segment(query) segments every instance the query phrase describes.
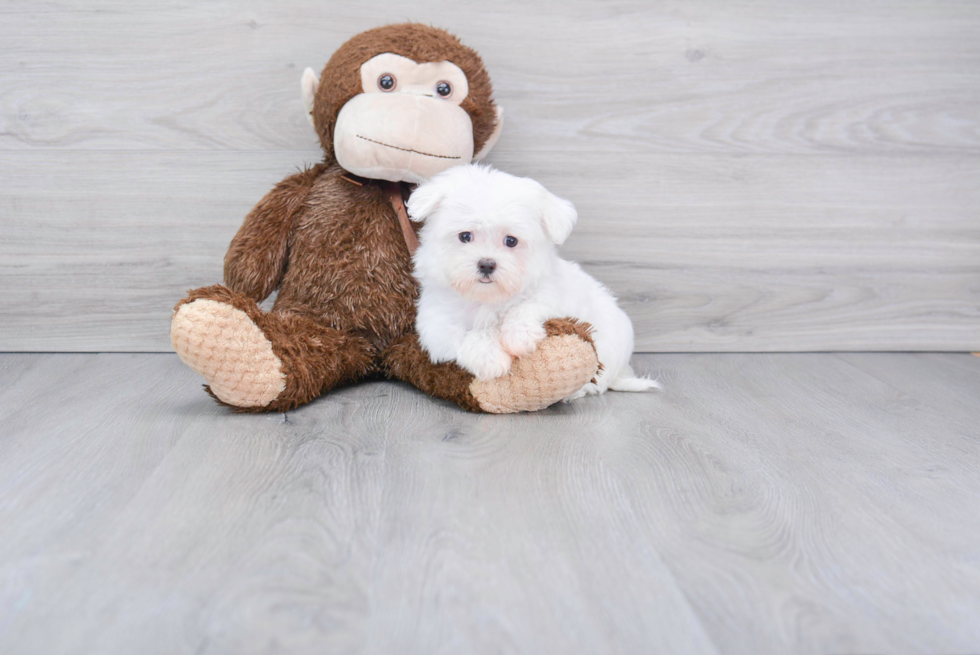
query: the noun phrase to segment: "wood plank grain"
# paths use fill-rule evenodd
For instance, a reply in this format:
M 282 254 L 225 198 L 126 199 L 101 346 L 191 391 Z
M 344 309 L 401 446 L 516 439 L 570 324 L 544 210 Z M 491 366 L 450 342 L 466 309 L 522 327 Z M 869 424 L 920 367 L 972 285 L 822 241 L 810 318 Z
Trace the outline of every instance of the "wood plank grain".
M 446 644 L 481 643 L 494 652 L 659 652 L 718 653 L 656 553 L 635 531 L 630 504 L 622 497 L 595 450 L 595 419 L 581 407 L 559 406 L 531 415 L 473 417 L 431 402 L 418 392 L 398 395 L 397 422 L 389 429 L 385 462 L 385 491 L 381 502 L 379 552 L 374 571 L 373 612 L 369 626 L 368 652 L 387 653 L 409 647 L 418 653 L 446 652 Z M 405 571 L 424 572 L 419 576 L 404 576 Z
M 570 2 L 561 10 L 509 0 L 479 9 L 447 2 L 391 2 L 382 16 L 374 7 L 297 1 L 154 5 L 81 2 L 5 3 L 0 38 L 5 56 L 0 63 L 0 148 L 217 149 L 291 149 L 316 143 L 300 109 L 298 75 L 305 66 L 319 67 L 348 36 L 383 22 L 410 19 L 440 25 L 458 33 L 484 56 L 494 80 L 499 101 L 507 108 L 508 132 L 519 151 L 558 146 L 573 154 L 596 146 L 617 152 L 841 153 L 980 152 L 980 9 L 970 2 L 897 0 L 859 7 L 830 3 L 745 2 L 723 6 L 709 2 Z
M 298 153 L 159 153 L 151 155 L 134 151 L 124 158 L 120 153 L 66 153 L 51 163 L 41 152 L 5 160 L 0 172 L 12 185 L 0 196 L 5 218 L 0 249 L 0 266 L 5 282 L 0 294 L 7 304 L 0 325 L 3 350 L 147 351 L 169 349 L 169 318 L 173 307 L 189 289 L 221 281 L 224 251 L 248 210 L 270 187 L 305 163 Z M 64 180 L 53 186 L 49 175 Z M 34 167 L 24 165 L 33 159 Z
M 807 159 L 759 157 L 750 162 L 734 156 L 644 156 L 629 173 L 600 184 L 551 153 L 539 153 L 512 168 L 534 176 L 577 203 L 582 219 L 563 251 L 612 288 L 635 321 L 638 351 L 975 349 L 980 342 L 980 224 L 974 219 L 980 196 L 968 160 L 935 162 L 923 171 L 917 157 Z M 264 191 L 298 166 L 315 160 L 316 152 L 252 152 L 140 153 L 63 151 L 54 162 L 44 153 L 0 153 L 0 177 L 9 185 L 0 192 L 0 214 L 6 217 L 0 242 L 0 348 L 6 350 L 169 351 L 169 311 L 188 289 L 220 281 L 223 253 L 246 212 Z M 822 187 L 842 190 L 833 200 L 795 178 L 825 178 Z M 612 162 L 616 159 L 596 152 L 592 160 Z M 948 197 L 960 198 L 967 206 L 948 205 Z M 863 177 L 861 185 L 846 185 L 848 177 Z M 804 207 L 785 205 L 793 194 Z M 654 183 L 648 171 L 660 171 Z M 53 188 L 49 176 L 62 180 Z
M 388 4 L 383 18 L 374 7 L 295 1 L 157 5 L 103 2 L 3 3 L 0 17 L 0 351 L 166 351 L 168 311 L 186 289 L 218 281 L 224 248 L 251 204 L 291 169 L 320 158 L 295 91 L 300 69 L 319 65 L 346 37 L 386 20 L 416 19 L 452 28 L 484 55 L 508 122 L 490 161 L 513 173 L 533 176 L 577 204 L 583 219 L 564 250 L 617 292 L 635 322 L 640 351 L 960 350 L 980 348 L 980 26 L 980 5 L 971 2 L 894 0 L 858 7 L 838 3 L 574 2 L 555 8 L 508 1 L 480 8 L 438 1 Z
M 10 443 L 0 468 L 5 483 L 0 521 L 12 527 L 0 539 L 0 570 L 17 579 L 0 598 L 0 608 L 23 606 L 0 636 L 0 648 L 38 652 L 167 652 L 206 649 L 215 652 L 436 652 L 463 643 L 467 652 L 547 652 L 589 646 L 626 652 L 639 643 L 692 653 L 717 653 L 657 559 L 640 547 L 631 566 L 616 557 L 598 566 L 589 553 L 622 536 L 623 526 L 604 512 L 591 516 L 557 514 L 567 501 L 560 486 L 574 483 L 581 465 L 594 470 L 585 478 L 602 488 L 595 463 L 568 461 L 567 480 L 539 499 L 539 507 L 512 529 L 500 529 L 516 498 L 507 478 L 479 494 L 474 472 L 493 477 L 527 454 L 528 441 L 516 434 L 506 438 L 507 454 L 496 454 L 501 425 L 491 417 L 477 419 L 398 384 L 369 384 L 345 390 L 287 416 L 232 416 L 209 400 L 173 356 L 131 355 L 11 356 L 24 359 L 20 381 L 0 391 Z M 86 409 L 84 396 L 61 406 L 75 415 L 69 422 L 79 447 L 64 449 L 54 429 L 66 425 L 65 416 L 35 417 L 34 407 L 16 402 L 28 388 L 35 406 L 64 396 L 63 383 L 80 390 L 106 386 L 107 400 Z M 147 465 L 128 467 L 137 452 L 165 434 L 175 434 Z M 575 419 L 551 416 L 552 448 Z M 469 513 L 470 504 L 503 490 L 498 503 L 477 515 Z M 538 485 L 526 470 L 517 469 L 517 483 Z M 40 618 L 59 622 L 56 634 L 45 628 Z M 399 537 L 423 544 L 392 544 Z M 79 491 L 66 499 L 58 497 L 69 488 Z M 478 524 L 462 526 L 468 514 Z M 426 464 L 442 469 L 432 477 Z M 611 580 L 621 582 L 613 598 Z M 105 426 L 103 415 L 119 417 Z M 587 434 L 579 443 L 589 451 Z
M 893 367 L 885 383 L 824 354 L 798 355 L 664 355 L 639 358 L 658 372 L 667 391 L 656 398 L 609 394 L 596 402 L 610 420 L 626 424 L 596 440 L 604 465 L 634 509 L 637 529 L 660 552 L 714 640 L 730 652 L 776 653 L 879 652 L 971 652 L 980 641 L 975 617 L 980 610 L 975 543 L 980 536 L 973 509 L 980 497 L 976 404 L 962 410 L 973 415 L 972 426 L 945 416 L 946 402 L 922 404 L 914 389 L 899 395 L 889 382 L 896 377 L 929 387 L 952 358 L 968 359 L 967 355 L 943 355 L 926 367 L 918 355 L 861 354 L 854 357 Z M 969 389 L 980 392 L 980 365 L 970 360 Z
M 214 404 L 174 354 L 3 354 L 0 364 L 0 652 L 164 653 L 701 652 L 713 653 L 969 652 L 979 643 L 980 575 L 976 566 L 980 464 L 975 397 L 980 391 L 980 360 L 965 354 L 640 355 L 633 360 L 638 372 L 659 376 L 666 390 L 653 394 L 612 393 L 520 417 L 471 415 L 400 384 L 379 381 L 338 391 L 286 415 L 236 415 Z
M 391 420 L 386 399 L 368 385 L 321 406 L 316 416 L 235 416 L 203 399 L 199 383 L 173 355 L 66 355 L 28 359 L 26 377 L 2 392 L 0 404 L 5 413 L 0 512 L 4 529 L 0 535 L 0 651 L 57 653 L 292 652 L 357 652 L 363 640 L 382 479 L 385 435 L 374 428 Z M 30 388 L 30 403 L 15 402 Z

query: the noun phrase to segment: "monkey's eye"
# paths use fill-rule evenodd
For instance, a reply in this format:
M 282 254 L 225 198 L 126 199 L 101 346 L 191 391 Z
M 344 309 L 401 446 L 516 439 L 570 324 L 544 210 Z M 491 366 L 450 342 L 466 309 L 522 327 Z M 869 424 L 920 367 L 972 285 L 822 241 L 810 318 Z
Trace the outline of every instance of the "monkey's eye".
M 396 81 L 394 77 L 390 74 L 385 73 L 379 77 L 378 82 L 378 87 L 384 91 L 390 91 L 395 87 Z
M 442 81 L 437 84 L 436 89 L 438 95 L 445 98 L 449 97 L 452 93 L 452 88 L 450 84 L 446 81 Z
M 518 238 L 511 236 L 507 236 L 504 241 L 505 245 L 510 248 L 515 248 L 518 243 Z
M 461 232 L 459 235 L 459 240 L 464 243 L 469 243 L 472 239 L 472 234 L 469 232 Z

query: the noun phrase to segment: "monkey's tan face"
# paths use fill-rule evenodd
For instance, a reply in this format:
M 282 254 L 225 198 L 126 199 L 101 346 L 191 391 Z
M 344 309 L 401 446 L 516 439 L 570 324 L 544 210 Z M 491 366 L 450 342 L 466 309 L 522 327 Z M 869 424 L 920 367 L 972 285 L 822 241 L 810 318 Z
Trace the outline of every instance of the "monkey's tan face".
M 346 103 L 339 112 L 334 132 L 334 147 L 338 163 L 348 171 L 369 178 L 420 183 L 437 173 L 457 165 L 471 163 L 474 155 L 473 127 L 469 114 L 460 105 L 469 92 L 467 78 L 459 67 L 447 61 L 420 64 L 399 55 L 386 53 L 374 57 L 363 64 L 360 71 L 363 92 Z

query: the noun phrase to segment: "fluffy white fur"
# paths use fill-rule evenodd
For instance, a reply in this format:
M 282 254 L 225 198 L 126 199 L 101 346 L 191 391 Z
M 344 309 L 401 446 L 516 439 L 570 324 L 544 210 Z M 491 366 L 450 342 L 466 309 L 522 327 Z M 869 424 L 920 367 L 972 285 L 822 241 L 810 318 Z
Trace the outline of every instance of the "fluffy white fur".
M 657 381 L 636 377 L 629 365 L 634 342 L 633 328 L 627 315 L 618 306 L 610 291 L 572 262 L 559 258 L 557 248 L 570 234 L 578 218 L 573 204 L 555 196 L 534 180 L 512 176 L 482 165 L 451 167 L 415 189 L 408 203 L 408 212 L 414 221 L 424 221 L 413 270 L 421 285 L 416 325 L 420 340 L 433 362 L 454 361 L 480 379 L 492 379 L 509 373 L 513 358 L 531 354 L 546 335 L 542 324 L 549 319 L 570 316 L 589 322 L 594 328 L 593 336 L 603 371 L 567 400 L 611 390 L 643 391 L 658 387 Z M 518 240 L 512 248 L 507 245 L 508 236 Z M 493 262 L 493 271 L 486 275 L 488 262 Z M 468 243 L 461 240 L 462 233 L 469 233 Z

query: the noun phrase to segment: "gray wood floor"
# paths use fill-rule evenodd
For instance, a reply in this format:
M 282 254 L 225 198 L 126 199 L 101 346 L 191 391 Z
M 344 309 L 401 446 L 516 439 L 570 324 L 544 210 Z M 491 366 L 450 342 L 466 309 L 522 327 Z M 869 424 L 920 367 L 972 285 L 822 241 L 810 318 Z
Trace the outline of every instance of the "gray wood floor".
M 526 416 L 477 416 L 463 413 L 398 384 L 379 382 L 342 390 L 287 415 L 232 415 L 209 400 L 176 356 L 161 354 L 0 355 L 0 653 L 721 653 L 978 653 L 980 645 L 980 358 L 964 354 L 866 354 L 642 355 L 635 368 L 659 376 L 666 390 L 652 395 L 610 394 Z

